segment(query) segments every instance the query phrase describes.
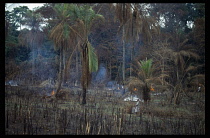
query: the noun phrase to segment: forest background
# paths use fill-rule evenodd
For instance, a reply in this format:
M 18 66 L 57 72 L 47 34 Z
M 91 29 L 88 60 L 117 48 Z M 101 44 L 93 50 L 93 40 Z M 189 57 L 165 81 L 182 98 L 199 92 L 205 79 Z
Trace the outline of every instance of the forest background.
M 89 84 L 91 77 L 90 71 L 85 72 L 84 66 L 95 72 L 99 68 L 95 66 L 103 65 L 107 70 L 107 77 L 106 81 L 114 80 L 123 85 L 137 82 L 144 83 L 143 85 L 154 85 L 157 89 L 166 88 L 173 89 L 174 95 L 174 103 L 179 103 L 179 95 L 185 91 L 196 91 L 199 86 L 205 92 L 205 3 L 134 3 L 115 4 L 101 3 L 82 3 L 66 4 L 47 3 L 40 7 L 31 11 L 27 6 L 19 6 L 10 11 L 5 10 L 5 81 L 13 80 L 17 80 L 20 85 L 39 85 L 44 81 L 49 79 L 57 82 L 57 92 L 63 86 L 67 84 L 71 85 L 77 83 L 82 85 L 85 92 Z M 84 25 L 82 17 L 78 20 L 73 20 L 67 18 L 73 15 L 68 15 L 67 11 L 74 7 L 86 8 L 95 14 L 99 20 L 92 20 Z M 85 45 L 92 51 L 93 57 L 92 68 L 88 67 L 87 63 L 83 62 L 84 54 L 80 51 Z M 146 61 L 152 58 L 152 70 L 142 71 L 142 61 Z M 80 37 L 76 36 L 69 28 L 73 28 L 80 33 Z M 94 54 L 98 59 L 94 60 Z M 84 42 L 82 38 L 87 38 Z M 82 28 L 87 31 L 81 31 Z M 94 78 L 94 72 L 91 76 Z M 91 55 L 88 54 L 90 60 Z M 88 29 L 87 24 L 90 25 Z M 87 82 L 83 81 L 87 79 Z

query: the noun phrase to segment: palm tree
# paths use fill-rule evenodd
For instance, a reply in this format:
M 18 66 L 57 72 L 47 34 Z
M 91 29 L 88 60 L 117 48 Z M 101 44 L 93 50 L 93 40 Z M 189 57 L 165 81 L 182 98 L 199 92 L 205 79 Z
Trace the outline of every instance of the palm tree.
M 96 26 L 94 23 L 97 19 L 103 19 L 103 16 L 94 12 L 90 6 L 86 5 L 80 6 L 75 5 L 77 4 L 57 4 L 59 5 L 55 5 L 55 10 L 58 16 L 58 22 L 56 26 L 51 30 L 50 37 L 54 42 L 57 47 L 60 47 L 60 51 L 61 53 L 63 47 L 72 46 L 71 44 L 75 45 L 79 49 L 81 54 L 82 54 L 82 75 L 81 80 L 83 91 L 83 97 L 82 104 L 86 104 L 86 95 L 87 89 L 90 83 L 91 76 L 91 72 L 97 71 L 98 67 L 98 61 L 96 53 L 95 54 L 94 49 L 90 42 L 89 43 L 88 37 L 92 29 Z M 61 66 L 62 56 L 60 58 L 60 70 L 59 85 L 56 91 L 56 93 L 58 92 L 61 86 L 62 74 L 62 70 Z M 65 73 L 69 66 L 71 57 L 71 54 L 68 60 L 67 65 L 65 68 Z
M 124 83 L 125 79 L 125 42 L 131 42 L 133 45 L 134 46 L 135 41 L 138 41 L 139 39 L 139 35 L 142 34 L 143 34 L 144 42 L 150 42 L 154 33 L 159 33 L 159 28 L 157 25 L 156 21 L 151 17 L 147 17 L 145 12 L 143 12 L 144 8 L 144 6 L 140 4 L 130 3 L 117 3 L 115 7 L 115 19 L 119 19 L 120 23 L 119 31 L 122 27 L 122 36 L 123 56 L 122 72 L 123 80 Z M 132 54 L 132 49 L 131 51 L 131 56 Z
M 86 104 L 86 95 L 87 89 L 90 83 L 91 77 L 91 72 L 94 72 L 98 70 L 98 59 L 93 47 L 90 42 L 89 43 L 88 37 L 91 31 L 96 25 L 95 23 L 94 25 L 94 21 L 101 19 L 103 20 L 104 19 L 102 15 L 98 14 L 97 15 L 91 7 L 87 5 L 83 5 L 85 6 L 75 7 L 74 11 L 76 16 L 75 16 L 77 20 L 76 28 L 74 29 L 77 33 L 81 40 L 81 44 L 79 48 L 80 49 L 80 53 L 82 53 L 82 71 L 81 82 L 83 90 L 83 97 L 82 104 Z
M 142 96 L 144 97 L 142 97 L 145 102 L 150 100 L 150 93 L 149 95 L 150 90 L 149 85 L 149 81 L 152 77 L 152 74 L 154 69 L 152 67 L 152 59 L 147 60 L 146 58 L 146 60 L 138 61 L 136 61 L 136 64 L 133 64 L 137 66 L 133 66 L 132 70 L 133 70 L 135 77 L 131 77 L 127 80 L 127 84 L 131 92 L 131 93 L 137 90 L 134 90 L 136 87 L 137 89 L 138 90 L 142 89 Z
M 70 43 L 72 42 L 71 40 L 76 38 L 74 32 L 72 33 L 69 27 L 70 23 L 71 24 L 75 22 L 69 18 L 72 16 L 72 12 L 70 12 L 74 6 L 72 5 L 74 4 L 57 4 L 53 7 L 54 13 L 55 11 L 56 18 L 52 20 L 48 21 L 51 23 L 56 23 L 56 25 L 51 29 L 49 34 L 49 38 L 54 41 L 54 49 L 58 49 L 60 51 L 59 68 L 59 75 L 57 88 L 55 93 L 55 97 L 56 97 L 61 88 L 62 83 L 64 74 L 63 75 L 64 66 L 65 62 L 63 62 L 64 58 L 64 51 L 68 49 L 70 47 L 74 47 L 74 44 L 76 43 Z
M 146 101 L 150 100 L 150 96 L 149 92 L 150 90 L 148 86 L 148 79 L 150 79 L 152 75 L 153 70 L 152 65 L 152 59 L 147 60 L 147 59 L 144 61 L 140 61 L 140 64 L 138 61 L 139 67 L 140 65 L 140 69 L 139 76 L 140 78 L 143 82 L 144 83 L 143 90 L 142 92 L 144 101 Z
M 120 23 L 120 29 L 122 26 L 122 32 L 123 30 L 122 34 L 123 34 L 122 38 L 123 56 L 122 71 L 123 84 L 124 86 L 125 76 L 125 43 L 124 39 L 125 33 L 125 24 L 130 18 L 132 13 L 131 10 L 130 4 L 120 3 L 118 4 L 116 4 L 115 9 L 115 20 L 116 18 L 119 19 Z
M 152 61 L 154 60 L 150 59 L 147 59 L 147 58 L 144 60 L 140 60 L 140 61 L 135 59 L 135 61 L 132 65 L 132 68 L 131 68 L 133 76 L 129 77 L 126 82 L 127 85 L 131 93 L 141 94 L 143 99 L 146 103 L 150 101 L 150 91 L 154 91 L 151 89 L 153 84 L 155 84 L 155 87 L 158 87 L 164 89 L 162 85 L 163 82 L 165 82 L 165 80 L 161 78 L 169 77 L 168 75 L 163 73 L 159 71 L 158 67 L 159 65 Z
M 189 71 L 195 68 L 189 65 L 196 61 L 195 60 L 199 59 L 199 55 L 195 53 L 195 50 L 185 37 L 182 37 L 180 33 L 175 33 L 173 37 L 170 37 L 170 36 L 164 41 L 166 42 L 156 43 L 156 45 L 160 45 L 159 49 L 155 49 L 154 52 L 156 58 L 159 58 L 159 56 L 162 60 L 162 72 L 165 72 L 166 68 L 165 70 L 166 66 L 168 68 L 167 70 L 169 73 L 171 82 L 169 82 L 172 87 L 174 90 L 174 96 L 173 94 L 174 99 L 174 103 L 177 104 L 179 100 L 179 95 L 182 90 L 183 90 L 184 86 L 185 79 L 187 78 L 186 76 L 188 72 Z M 170 71 L 169 69 L 170 67 Z
M 174 63 L 175 68 L 176 66 L 174 73 L 176 73 L 176 77 L 175 81 L 176 80 L 174 84 L 175 86 L 174 88 L 175 92 L 175 96 L 174 103 L 176 104 L 178 103 L 179 95 L 181 91 L 182 88 L 183 90 L 183 84 L 186 73 L 185 75 L 185 69 L 187 68 L 187 64 L 189 64 L 190 63 L 186 63 L 191 59 L 196 59 L 196 61 L 199 57 L 196 53 L 192 51 L 194 49 L 190 49 L 188 46 L 184 45 L 186 46 L 183 45 L 188 41 L 186 40 L 179 45 L 179 49 L 176 51 L 172 51 L 171 54 L 172 60 Z M 188 58 L 187 59 L 187 60 L 184 59 Z

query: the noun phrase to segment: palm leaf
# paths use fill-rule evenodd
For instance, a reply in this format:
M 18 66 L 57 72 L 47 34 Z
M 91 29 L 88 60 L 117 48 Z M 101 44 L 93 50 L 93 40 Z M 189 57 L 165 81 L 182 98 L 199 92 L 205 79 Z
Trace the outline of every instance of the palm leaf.
M 125 85 L 129 88 L 129 87 L 140 86 L 144 86 L 145 83 L 143 81 L 136 77 L 130 77 L 125 81 Z
M 88 52 L 89 66 L 89 71 L 92 72 L 96 72 L 98 69 L 98 58 L 95 52 L 94 53 L 94 49 L 90 43 L 88 41 L 87 47 L 88 45 Z
M 141 65 L 141 69 L 142 71 L 145 75 L 145 79 L 150 77 L 153 70 L 152 69 L 152 59 L 148 59 L 150 60 L 140 61 Z
M 198 75 L 194 75 L 192 78 L 192 79 L 196 79 L 205 80 L 205 74 L 196 74 Z
M 188 66 L 185 70 L 186 72 L 193 71 L 197 70 L 197 67 L 195 66 L 189 65 L 191 66 Z

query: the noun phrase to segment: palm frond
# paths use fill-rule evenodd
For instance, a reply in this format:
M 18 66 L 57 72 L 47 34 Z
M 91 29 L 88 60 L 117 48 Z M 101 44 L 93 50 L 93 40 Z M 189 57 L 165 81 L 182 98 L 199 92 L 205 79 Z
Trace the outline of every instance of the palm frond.
M 144 81 L 148 84 L 162 84 L 162 79 L 158 77 L 152 77 L 147 79 Z
M 88 45 L 88 52 L 89 66 L 89 71 L 92 72 L 96 72 L 98 69 L 98 58 L 94 50 L 94 49 L 90 43 L 88 41 L 87 47 Z
M 192 71 L 197 70 L 197 67 L 192 65 L 188 66 L 185 70 L 185 72 L 189 72 Z
M 198 74 L 191 77 L 194 79 L 205 79 L 205 74 Z
M 141 65 L 142 66 L 140 66 L 142 71 L 145 75 L 144 74 L 145 78 L 149 78 L 150 77 L 153 70 L 152 67 L 152 59 L 147 59 L 149 60 L 142 61 L 144 60 L 140 61 Z
M 190 79 L 190 84 L 194 84 L 195 85 L 196 84 L 197 86 L 200 82 L 200 84 L 205 84 L 205 74 L 199 74 L 192 76 Z
M 145 85 L 145 83 L 143 81 L 136 77 L 130 76 L 132 77 L 130 77 L 125 81 L 125 85 L 129 88 L 130 87 L 135 87 L 140 86 L 140 87 Z
M 184 46 L 188 41 L 188 39 L 185 39 L 180 45 L 180 46 Z

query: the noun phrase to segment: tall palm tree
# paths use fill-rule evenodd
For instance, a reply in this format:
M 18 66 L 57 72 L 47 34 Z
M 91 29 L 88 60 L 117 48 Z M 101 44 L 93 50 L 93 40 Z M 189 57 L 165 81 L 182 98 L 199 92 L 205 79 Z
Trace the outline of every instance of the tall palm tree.
M 51 30 L 50 37 L 53 40 L 55 44 L 61 48 L 71 45 L 72 43 L 79 48 L 80 52 L 82 56 L 82 73 L 81 80 L 83 91 L 83 97 L 82 104 L 86 104 L 86 95 L 87 89 L 90 83 L 91 76 L 91 72 L 97 71 L 98 67 L 98 61 L 96 53 L 95 54 L 94 49 L 90 42 L 89 43 L 88 37 L 91 31 L 97 25 L 93 23 L 98 19 L 103 19 L 103 16 L 99 14 L 96 14 L 92 8 L 93 7 L 87 6 L 89 5 L 78 6 L 75 4 L 57 4 L 59 5 L 55 5 L 55 10 L 58 15 L 58 22 L 56 26 Z M 62 59 L 60 61 L 60 77 L 59 82 L 60 82 L 56 92 L 57 93 L 61 87 L 62 73 L 61 63 Z M 70 60 L 72 58 L 69 58 L 65 71 L 66 71 L 69 66 Z
M 55 97 L 56 97 L 61 88 L 61 86 L 63 81 L 63 77 L 64 63 L 66 62 L 63 62 L 64 52 L 66 50 L 70 47 L 74 47 L 74 44 L 76 43 L 70 43 L 72 42 L 71 40 L 76 38 L 76 37 L 71 31 L 69 27 L 70 23 L 71 24 L 75 22 L 69 18 L 72 16 L 72 12 L 70 12 L 74 6 L 72 5 L 74 4 L 57 4 L 53 7 L 54 13 L 55 11 L 56 18 L 48 21 L 51 23 L 55 23 L 56 25 L 51 29 L 49 34 L 49 38 L 53 40 L 55 45 L 54 49 L 58 49 L 60 51 L 59 70 L 59 75 L 57 88 L 55 93 Z
M 139 35 L 142 34 L 143 34 L 144 42 L 150 42 L 154 33 L 159 33 L 159 28 L 157 25 L 156 21 L 151 17 L 146 16 L 146 14 L 144 11 L 144 6 L 140 4 L 130 3 L 117 3 L 115 7 L 115 19 L 119 19 L 120 23 L 119 31 L 122 27 L 122 36 L 123 56 L 122 72 L 123 80 L 124 83 L 125 79 L 125 42 L 131 42 L 134 46 L 135 41 L 138 41 L 139 39 Z
M 120 24 L 120 29 L 122 26 L 122 42 L 123 56 L 122 71 L 123 84 L 124 86 L 125 76 L 125 43 L 124 39 L 125 33 L 125 24 L 130 18 L 132 14 L 130 4 L 121 3 L 117 3 L 119 4 L 116 4 L 115 9 L 115 21 L 117 17 L 118 20 L 119 18 Z
M 75 16 L 77 20 L 76 27 L 74 30 L 76 31 L 81 40 L 81 44 L 79 48 L 81 53 L 82 53 L 82 71 L 81 82 L 83 90 L 83 97 L 82 104 L 86 104 L 86 95 L 87 89 L 90 83 L 91 77 L 91 72 L 94 72 L 98 70 L 98 59 L 93 47 L 90 42 L 89 43 L 88 37 L 91 31 L 94 27 L 96 27 L 95 21 L 100 19 L 102 20 L 104 19 L 102 15 L 98 14 L 96 14 L 94 10 L 90 6 L 86 5 L 81 6 L 75 7 L 74 12 L 76 16 Z

